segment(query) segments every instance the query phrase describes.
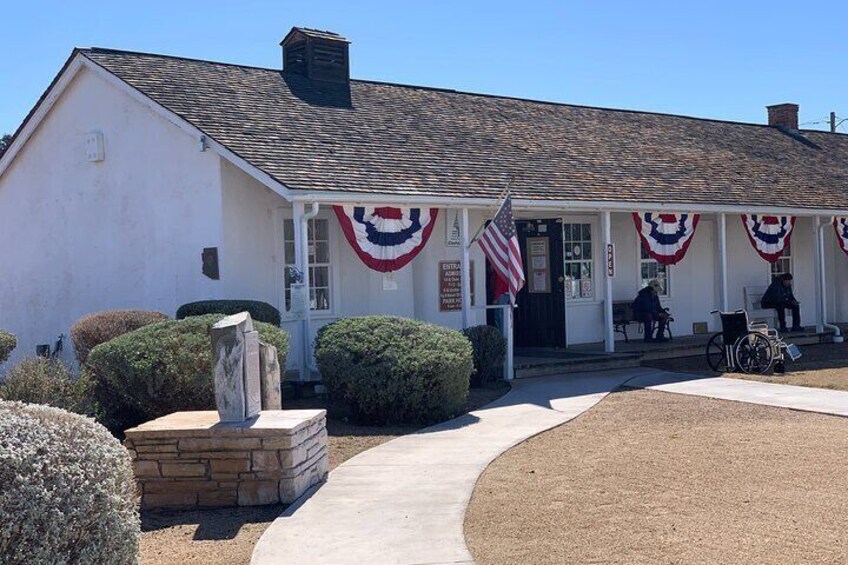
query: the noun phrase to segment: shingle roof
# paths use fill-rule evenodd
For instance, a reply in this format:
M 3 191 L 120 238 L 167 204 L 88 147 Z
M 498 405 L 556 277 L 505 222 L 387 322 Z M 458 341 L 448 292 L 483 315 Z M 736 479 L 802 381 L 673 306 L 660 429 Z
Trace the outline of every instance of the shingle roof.
M 769 126 L 540 102 L 419 87 L 353 80 L 348 87 L 318 82 L 273 70 L 154 55 L 94 49 L 81 51 L 85 56 L 178 115 L 291 189 L 459 197 L 498 197 L 509 177 L 514 198 L 590 201 L 629 201 L 690 204 L 767 205 L 848 210 L 848 136 L 815 131 L 803 132 L 810 144 Z
M 302 27 L 294 27 L 286 37 L 287 37 L 293 33 L 299 32 L 309 37 L 323 39 L 327 39 L 335 41 L 342 41 L 350 44 L 350 41 L 335 32 Z

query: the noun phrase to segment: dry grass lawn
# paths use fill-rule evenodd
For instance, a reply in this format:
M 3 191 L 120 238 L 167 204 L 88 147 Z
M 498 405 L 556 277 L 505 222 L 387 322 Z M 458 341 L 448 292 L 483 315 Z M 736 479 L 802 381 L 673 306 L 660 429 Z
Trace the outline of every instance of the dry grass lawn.
M 253 548 L 266 528 L 286 507 L 282 505 L 185 511 L 150 511 L 142 513 L 141 565 L 240 565 L 249 563 Z M 390 427 L 360 426 L 328 417 L 328 444 L 331 470 L 357 454 L 399 436 L 416 431 L 416 426 L 396 426 Z M 470 411 L 485 405 L 509 391 L 508 383 L 495 383 L 490 386 L 471 389 L 466 409 Z M 286 403 L 286 407 L 320 407 L 318 398 L 307 401 Z
M 720 375 L 711 371 L 707 366 L 704 356 L 650 361 L 651 366 L 669 371 L 684 372 L 708 376 L 720 376 L 783 384 L 840 390 L 848 390 L 848 343 L 801 346 L 802 358 L 795 362 L 787 363 L 787 370 L 786 374 L 749 375 L 738 373 L 724 373 Z
M 761 563 L 846 565 L 848 556 L 848 419 L 753 405 L 649 391 L 623 391 L 610 396 L 581 417 L 513 448 L 492 464 L 478 482 L 465 519 L 466 540 L 478 564 L 670 564 Z

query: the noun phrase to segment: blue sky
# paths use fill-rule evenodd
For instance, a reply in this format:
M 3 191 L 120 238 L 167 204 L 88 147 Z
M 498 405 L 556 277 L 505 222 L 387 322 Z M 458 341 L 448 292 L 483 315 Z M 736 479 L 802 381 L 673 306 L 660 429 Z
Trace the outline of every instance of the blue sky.
M 598 106 L 635 109 L 763 123 L 767 104 L 791 101 L 801 104 L 801 123 L 823 121 L 831 110 L 848 118 L 848 67 L 847 63 L 848 2 L 771 2 L 601 1 L 589 2 L 479 1 L 387 2 L 343 0 L 256 1 L 176 0 L 58 2 L 1 0 L 0 35 L 4 45 L 0 61 L 0 133 L 13 132 L 75 46 L 98 46 L 162 53 L 277 68 L 282 62 L 278 43 L 293 24 L 328 29 L 351 38 L 351 64 L 353 77 Z M 825 128 L 826 124 L 810 124 L 805 127 Z

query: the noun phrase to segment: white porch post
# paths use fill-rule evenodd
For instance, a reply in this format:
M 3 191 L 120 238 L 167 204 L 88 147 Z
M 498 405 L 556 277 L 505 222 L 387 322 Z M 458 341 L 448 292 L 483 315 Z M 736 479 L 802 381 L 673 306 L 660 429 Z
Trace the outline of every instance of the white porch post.
M 514 305 L 511 303 L 502 308 L 504 325 L 504 329 L 507 345 L 506 352 L 505 373 L 505 379 L 509 381 L 514 379 L 514 345 L 513 322 L 513 313 Z
M 816 329 L 816 333 L 820 334 L 824 333 L 824 326 L 825 314 L 823 310 L 824 301 L 823 295 L 826 291 L 824 280 L 824 263 L 823 242 L 819 235 L 820 218 L 816 216 L 811 219 L 812 223 L 813 250 L 814 260 L 816 311 L 815 310 Z M 793 320 L 793 325 L 799 325 L 798 321 Z
M 612 353 L 615 351 L 615 346 L 613 316 L 613 304 L 612 281 L 611 273 L 605 267 L 604 272 L 604 304 L 605 352 Z M 605 254 L 607 250 L 612 243 L 611 236 L 611 224 L 610 213 L 608 210 L 602 212 L 601 220 L 602 226 Z
M 726 214 L 720 213 L 718 216 L 717 228 L 718 226 L 718 244 L 719 260 L 720 290 L 721 294 L 720 301 L 720 309 L 723 311 L 729 311 L 727 264 L 727 231 Z
M 306 212 L 304 203 L 296 201 L 293 204 L 293 217 L 295 229 L 295 257 L 296 265 L 302 276 L 304 299 L 304 309 L 301 327 L 302 347 L 302 358 L 300 366 L 300 380 L 305 381 L 310 379 L 311 375 L 312 354 L 311 339 L 311 306 L 310 285 L 308 235 L 308 222 L 318 214 L 319 204 L 315 202 L 312 203 L 310 212 Z
M 461 275 L 462 323 L 463 328 L 468 328 L 470 324 L 471 296 L 471 291 L 469 235 L 469 222 L 468 209 L 464 207 L 461 211 L 461 220 L 460 224 L 461 236 L 461 247 L 462 251 L 460 275 Z

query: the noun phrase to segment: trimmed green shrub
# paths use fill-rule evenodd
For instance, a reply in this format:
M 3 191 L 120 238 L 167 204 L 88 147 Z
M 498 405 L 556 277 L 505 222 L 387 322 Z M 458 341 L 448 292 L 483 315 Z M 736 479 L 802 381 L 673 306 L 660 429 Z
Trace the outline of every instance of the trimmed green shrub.
M 168 316 L 160 312 L 137 310 L 113 310 L 91 314 L 80 319 L 72 326 L 70 334 L 76 357 L 81 365 L 85 364 L 90 351 L 99 344 L 104 343 L 116 337 L 135 330 L 150 324 L 167 320 Z
M 6 565 L 45 563 L 82 564 L 138 564 L 140 529 L 137 494 L 130 459 L 126 450 L 105 428 L 88 418 L 50 407 L 13 402 L 0 401 L 0 525 L 0 561 Z
M 315 349 L 316 360 L 331 403 L 348 407 L 356 419 L 364 422 L 381 424 L 398 423 L 425 423 L 447 419 L 461 413 L 468 394 L 470 375 L 472 371 L 472 350 L 469 341 L 458 331 L 418 321 L 396 317 L 366 316 L 338 320 L 322 328 L 316 338 Z
M 473 348 L 474 370 L 471 381 L 472 386 L 477 386 L 500 379 L 503 375 L 503 368 L 507 346 L 506 341 L 498 328 L 486 325 L 480 325 L 464 329 L 463 333 L 469 340 Z
M 17 345 L 17 340 L 15 335 L 7 331 L 0 329 L 0 364 L 4 363 L 8 358 Z
M 0 398 L 10 401 L 18 401 L 36 404 L 43 404 L 76 412 L 82 410 L 82 392 L 76 381 L 70 368 L 59 360 L 39 357 L 25 359 L 8 371 L 4 381 L 0 387 Z
M 118 433 L 141 423 L 177 411 L 214 409 L 211 340 L 210 331 L 213 324 L 225 317 L 219 313 L 153 324 L 123 335 L 94 348 L 88 358 L 85 380 L 89 385 L 89 394 L 98 402 L 101 421 L 110 429 Z M 261 340 L 276 346 L 281 368 L 285 368 L 288 346 L 288 334 L 280 328 L 260 322 L 253 322 Z
M 179 307 L 175 315 L 178 320 L 193 316 L 197 316 L 209 314 L 219 314 L 232 315 L 245 311 L 249 312 L 253 320 L 267 323 L 277 326 L 281 324 L 281 316 L 279 310 L 273 306 L 265 302 L 249 300 L 207 300 L 185 304 Z

